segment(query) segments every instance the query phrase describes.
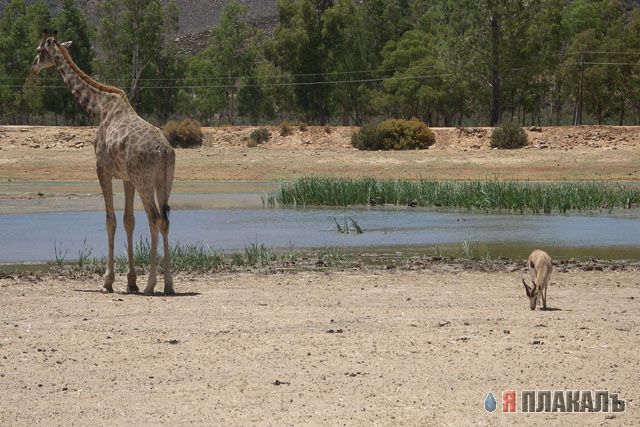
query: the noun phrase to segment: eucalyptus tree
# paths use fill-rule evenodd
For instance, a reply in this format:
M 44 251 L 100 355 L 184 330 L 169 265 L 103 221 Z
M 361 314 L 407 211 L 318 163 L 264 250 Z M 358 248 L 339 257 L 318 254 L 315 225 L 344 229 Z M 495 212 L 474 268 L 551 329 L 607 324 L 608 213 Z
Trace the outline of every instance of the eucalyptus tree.
M 366 10 L 356 0 L 339 0 L 324 12 L 323 21 L 322 37 L 327 48 L 326 66 L 330 77 L 334 82 L 331 88 L 331 95 L 332 103 L 341 113 L 341 125 L 349 125 L 352 120 L 357 124 L 362 124 L 366 116 L 372 112 L 367 107 L 369 103 L 368 81 L 376 80 L 377 73 L 370 71 L 376 67 L 377 63 L 374 48 L 374 32 L 368 23 Z
M 103 56 L 96 61 L 97 69 L 102 78 L 126 89 L 131 102 L 144 112 L 157 112 L 158 105 L 157 101 L 158 95 L 154 96 L 152 92 L 157 89 L 162 78 L 162 70 L 173 70 L 165 63 L 176 56 L 167 53 L 166 35 L 174 34 L 172 26 L 177 25 L 175 21 L 167 20 L 166 8 L 176 7 L 174 2 L 170 2 L 165 9 L 158 0 L 101 0 L 98 5 L 99 22 L 97 36 Z
M 295 101 L 296 113 L 306 122 L 310 123 L 314 122 L 325 124 L 331 116 L 329 102 L 331 88 L 328 83 L 327 66 L 328 49 L 322 36 L 323 22 L 323 16 L 326 10 L 334 5 L 332 0 L 278 0 L 277 4 L 278 8 L 279 23 L 275 31 L 273 42 L 268 46 L 267 53 L 268 58 L 280 69 L 286 74 L 291 76 Z
M 72 58 L 79 68 L 89 75 L 93 74 L 93 60 L 95 55 L 92 43 L 94 30 L 78 7 L 75 0 L 64 0 L 61 9 L 53 19 L 52 26 L 57 32 L 58 39 L 62 41 L 73 41 L 68 49 Z M 48 73 L 49 77 L 42 77 L 47 87 L 44 94 L 44 101 L 46 109 L 56 114 L 56 123 L 58 114 L 63 115 L 65 119 L 74 123 L 87 123 L 90 119 L 66 88 L 60 87 L 60 80 L 56 73 Z
M 5 8 L 0 19 L 0 70 L 0 101 L 2 105 L 0 117 L 5 116 L 13 123 L 23 122 L 30 116 L 43 113 L 43 94 L 42 85 L 38 85 L 36 81 L 28 77 L 31 63 L 35 55 L 33 47 L 39 38 L 42 29 L 50 24 L 51 16 L 48 6 L 43 0 L 37 1 L 27 8 L 24 1 L 12 0 Z

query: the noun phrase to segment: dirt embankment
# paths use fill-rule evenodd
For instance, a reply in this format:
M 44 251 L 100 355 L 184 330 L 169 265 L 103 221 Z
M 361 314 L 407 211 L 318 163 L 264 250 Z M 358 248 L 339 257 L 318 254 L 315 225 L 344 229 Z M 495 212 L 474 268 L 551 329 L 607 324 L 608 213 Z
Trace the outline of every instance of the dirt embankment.
M 529 131 L 530 147 L 518 150 L 493 150 L 489 148 L 490 128 L 435 128 L 437 143 L 428 150 L 401 152 L 364 152 L 353 149 L 350 144 L 350 137 L 355 128 L 331 127 L 329 133 L 324 127 L 309 127 L 305 132 L 295 128 L 292 136 L 280 137 L 277 128 L 271 127 L 272 140 L 255 148 L 247 148 L 247 140 L 254 127 L 234 127 L 204 128 L 205 139 L 203 147 L 198 149 L 179 149 L 177 157 L 176 178 L 180 180 L 275 180 L 310 174 L 352 177 L 370 176 L 411 179 L 460 179 L 583 180 L 640 181 L 640 128 L 595 126 L 543 128 L 539 131 Z M 0 126 L 0 179 L 37 180 L 95 180 L 95 162 L 92 143 L 95 133 L 95 127 L 52 127 Z
M 550 311 L 530 311 L 520 282 L 521 272 L 477 273 L 356 271 L 261 275 L 252 273 L 176 276 L 177 298 L 99 293 L 100 279 L 68 280 L 51 278 L 40 282 L 0 279 L 0 386 L 3 391 L 0 419 L 1 425 L 64 424 L 100 425 L 167 424 L 245 425 L 249 424 L 412 425 L 550 425 L 638 425 L 640 317 L 638 272 L 555 272 L 548 290 Z M 488 391 L 523 390 L 609 390 L 627 401 L 626 413 L 610 414 L 487 414 L 482 407 Z M 115 288 L 124 289 L 126 277 L 118 276 Z

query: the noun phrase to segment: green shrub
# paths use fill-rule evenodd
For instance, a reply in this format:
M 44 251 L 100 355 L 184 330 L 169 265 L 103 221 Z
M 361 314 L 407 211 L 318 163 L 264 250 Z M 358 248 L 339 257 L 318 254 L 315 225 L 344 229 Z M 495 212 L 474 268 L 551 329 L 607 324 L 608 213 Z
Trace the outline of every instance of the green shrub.
M 250 136 L 250 140 L 256 143 L 255 144 L 254 146 L 257 145 L 261 144 L 270 140 L 271 134 L 267 128 L 262 127 L 251 132 Z
M 383 149 L 382 140 L 382 136 L 378 130 L 376 125 L 368 124 L 363 126 L 357 131 L 352 134 L 351 141 L 352 146 L 360 150 L 379 150 Z
M 307 131 L 308 125 L 304 122 L 300 122 L 299 125 L 299 129 L 302 133 L 303 132 Z
M 435 135 L 428 127 L 425 123 L 417 119 L 408 120 L 392 119 L 383 122 L 376 126 L 370 125 L 363 126 L 360 130 L 352 135 L 352 145 L 356 148 L 363 150 L 404 150 L 425 149 L 435 143 Z
M 197 121 L 190 119 L 186 119 L 181 122 L 171 121 L 167 122 L 163 128 L 163 132 L 170 144 L 174 147 L 181 147 L 185 148 L 201 146 L 203 141 L 203 134 L 200 125 Z
M 288 121 L 286 120 L 280 123 L 280 135 L 282 136 L 286 136 L 290 135 L 293 131 L 293 128 L 292 124 Z
M 493 130 L 490 140 L 490 144 L 492 148 L 509 149 L 521 148 L 527 146 L 528 142 L 528 138 L 526 132 L 520 127 L 514 124 L 506 124 Z

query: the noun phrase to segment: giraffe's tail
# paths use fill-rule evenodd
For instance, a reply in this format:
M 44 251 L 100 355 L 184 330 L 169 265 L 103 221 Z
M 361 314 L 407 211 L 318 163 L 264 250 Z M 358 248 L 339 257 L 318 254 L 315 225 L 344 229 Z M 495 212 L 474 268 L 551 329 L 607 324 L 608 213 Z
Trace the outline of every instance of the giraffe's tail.
M 169 221 L 169 216 L 171 208 L 170 207 L 168 204 L 164 204 L 161 208 L 161 213 L 164 220 L 168 223 Z
M 163 152 L 163 165 L 162 170 L 157 179 L 156 190 L 158 198 L 158 205 L 162 219 L 166 227 L 168 228 L 170 211 L 171 209 L 169 205 L 169 198 L 172 187 L 175 165 L 175 152 L 171 149 Z

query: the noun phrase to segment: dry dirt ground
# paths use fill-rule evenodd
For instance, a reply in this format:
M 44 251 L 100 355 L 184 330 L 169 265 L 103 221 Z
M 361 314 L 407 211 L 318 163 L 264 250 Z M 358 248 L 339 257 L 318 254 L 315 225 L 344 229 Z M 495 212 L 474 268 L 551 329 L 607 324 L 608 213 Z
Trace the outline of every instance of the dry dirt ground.
M 530 312 L 518 272 L 333 271 L 278 274 L 245 273 L 177 276 L 176 289 L 183 294 L 173 298 L 99 294 L 99 279 L 75 280 L 51 277 L 41 281 L 0 279 L 0 425 L 135 425 L 139 424 L 264 425 L 515 425 L 639 425 L 640 365 L 640 272 L 632 271 L 555 272 L 549 292 L 551 310 Z M 640 128 L 595 127 L 543 128 L 541 132 L 529 132 L 531 144 L 527 149 L 503 151 L 489 149 L 490 129 L 435 129 L 438 143 L 429 150 L 408 152 L 360 152 L 350 147 L 351 128 L 310 128 L 283 139 L 272 127 L 272 140 L 256 149 L 245 147 L 251 128 L 206 128 L 204 148 L 177 150 L 177 180 L 273 180 L 309 174 L 357 177 L 464 179 L 599 180 L 640 181 Z M 18 127 L 0 126 L 0 180 L 95 180 L 93 141 L 96 128 Z M 506 389 L 608 389 L 628 401 L 626 414 L 608 414 L 486 414 L 482 405 L 489 390 L 497 394 Z
M 201 149 L 179 149 L 177 155 L 176 179 L 181 180 L 275 180 L 310 174 L 353 177 L 369 176 L 410 179 L 494 179 L 640 181 L 640 127 L 618 127 L 596 126 L 542 128 L 541 132 L 528 131 L 530 142 L 529 148 L 515 150 L 492 150 L 489 146 L 491 128 L 435 128 L 437 143 L 428 150 L 397 152 L 363 152 L 350 147 L 350 137 L 355 128 L 332 127 L 329 134 L 323 127 L 310 127 L 304 132 L 296 128 L 291 136 L 281 137 L 275 127 L 270 128 L 272 136 L 270 141 L 256 148 L 247 148 L 247 139 L 254 127 L 229 127 L 204 128 L 205 140 Z M 52 127 L 0 126 L 0 179 L 29 180 L 95 180 L 95 157 L 92 144 L 96 131 L 93 127 Z
M 50 278 L 40 281 L 0 279 L 0 425 L 187 425 L 527 425 L 639 425 L 640 365 L 640 274 L 636 271 L 554 273 L 549 290 L 550 311 L 530 311 L 520 281 L 521 273 L 364 271 L 307 272 L 265 275 L 253 273 L 177 276 L 177 297 L 100 294 L 99 279 L 77 280 Z M 489 390 L 497 394 L 506 389 L 608 389 L 628 401 L 624 414 L 486 414 L 482 404 Z M 116 284 L 122 290 L 124 276 Z

